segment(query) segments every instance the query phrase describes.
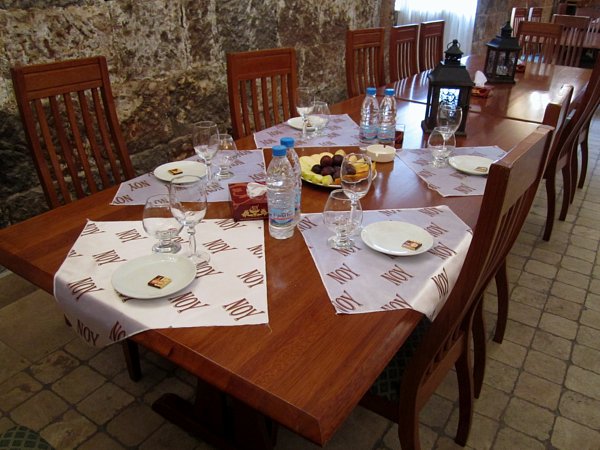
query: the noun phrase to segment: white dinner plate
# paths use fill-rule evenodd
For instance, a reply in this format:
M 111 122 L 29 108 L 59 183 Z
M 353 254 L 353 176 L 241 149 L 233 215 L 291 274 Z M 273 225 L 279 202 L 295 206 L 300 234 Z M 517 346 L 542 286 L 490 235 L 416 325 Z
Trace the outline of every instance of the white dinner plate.
M 494 161 L 488 158 L 471 155 L 459 155 L 448 158 L 449 165 L 459 171 L 473 175 L 487 175 L 489 171 L 489 167 Z
M 164 164 L 158 167 L 154 171 L 154 175 L 159 179 L 163 181 L 169 182 L 176 176 L 187 175 L 191 175 L 200 177 L 204 177 L 207 173 L 205 164 L 197 161 L 176 161 Z M 173 170 L 178 169 L 183 173 L 177 173 L 179 174 L 169 172 L 169 170 Z
M 433 237 L 424 229 L 416 225 L 405 222 L 397 221 L 380 221 L 368 225 L 363 228 L 361 232 L 361 238 L 365 244 L 374 250 L 387 254 L 395 256 L 411 256 L 420 254 L 425 252 L 431 248 L 433 244 Z M 416 242 L 421 244 L 418 248 L 413 250 L 402 245 L 408 241 Z
M 290 118 L 287 122 L 288 125 L 298 130 L 302 130 L 303 128 L 303 121 L 301 117 L 292 117 L 294 118 Z M 314 131 L 314 127 L 312 126 L 307 126 L 307 131 Z
M 139 299 L 150 299 L 162 297 L 178 292 L 188 286 L 195 279 L 196 271 L 194 263 L 186 257 L 172 254 L 160 254 L 156 253 L 140 257 L 129 261 L 118 268 L 113 274 L 111 280 L 114 289 L 123 295 Z M 161 289 L 151 286 L 147 283 L 158 275 L 165 276 L 173 280 Z

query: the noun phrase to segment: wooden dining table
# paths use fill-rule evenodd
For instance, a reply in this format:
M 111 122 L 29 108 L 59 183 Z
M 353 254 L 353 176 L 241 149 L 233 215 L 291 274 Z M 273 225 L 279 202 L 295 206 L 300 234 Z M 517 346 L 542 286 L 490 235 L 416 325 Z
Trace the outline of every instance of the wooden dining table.
M 471 96 L 470 111 L 507 118 L 538 123 L 542 123 L 546 106 L 558 93 L 564 84 L 574 85 L 573 102 L 577 102 L 578 96 L 583 93 L 591 74 L 591 69 L 587 69 L 567 66 L 551 65 L 528 62 L 523 73 L 517 73 L 515 77 L 516 84 L 486 84 L 486 88 L 492 86 L 492 94 L 486 98 Z M 395 88 L 395 98 L 425 104 L 427 100 L 428 88 L 428 72 L 422 72 L 406 79 L 394 82 L 389 86 Z M 462 62 L 473 79 L 477 70 L 483 71 L 485 57 L 481 55 L 473 55 L 462 58 Z M 383 95 L 382 89 L 378 94 Z
M 336 315 L 308 248 L 297 229 L 292 239 L 275 240 L 265 231 L 265 246 L 269 319 L 268 325 L 154 329 L 131 336 L 132 340 L 178 365 L 198 378 L 197 400 L 191 403 L 169 393 L 154 402 L 155 410 L 214 445 L 223 448 L 273 448 L 273 424 L 280 424 L 320 445 L 328 442 L 421 319 L 421 315 L 412 309 L 353 315 Z M 118 188 L 114 187 L 0 230 L 0 264 L 52 294 L 53 278 L 88 219 L 98 221 L 141 220 L 142 206 L 109 205 Z M 431 189 L 397 157 L 393 162 L 377 165 L 378 174 L 368 195 L 361 200 L 364 209 L 405 208 L 447 205 L 469 226 L 475 227 L 482 196 L 442 197 Z M 466 136 L 458 137 L 458 145 L 497 145 L 507 151 L 532 132 L 537 124 L 485 114 L 469 113 Z M 399 100 L 397 119 L 406 125 L 404 148 L 421 148 L 425 138 L 420 126 L 426 107 L 420 103 Z M 303 185 L 302 212 L 321 212 L 330 190 L 325 187 Z M 357 122 L 363 97 L 355 97 L 331 106 L 332 114 L 347 113 Z M 231 217 L 230 202 L 209 203 L 207 218 Z M 248 137 L 237 141 L 239 149 L 255 149 L 253 138 Z M 298 148 L 299 155 L 322 152 L 325 148 Z M 270 160 L 270 150 L 265 150 L 265 160 Z

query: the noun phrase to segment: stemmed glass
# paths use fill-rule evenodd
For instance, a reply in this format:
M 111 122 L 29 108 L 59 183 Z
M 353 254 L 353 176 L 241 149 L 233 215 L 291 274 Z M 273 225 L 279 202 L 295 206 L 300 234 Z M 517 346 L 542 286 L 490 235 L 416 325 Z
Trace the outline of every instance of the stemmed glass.
M 207 253 L 196 249 L 195 226 L 203 220 L 207 210 L 207 199 L 206 180 L 200 177 L 188 175 L 182 175 L 172 179 L 169 186 L 169 198 L 170 208 L 173 215 L 182 226 L 187 226 L 189 238 L 189 252 L 187 256 L 191 258 L 193 262 L 209 261 L 211 256 Z
M 145 204 L 143 212 L 143 229 L 150 235 L 159 241 L 153 245 L 152 250 L 155 253 L 176 253 L 181 249 L 181 245 L 173 240 L 181 231 L 183 227 L 172 214 L 170 207 L 169 195 L 164 194 L 160 194 L 149 197 Z
M 353 205 L 351 200 L 345 193 L 343 189 L 337 189 L 331 192 L 325 205 L 323 215 L 323 220 L 328 229 L 336 234 L 328 238 L 327 242 L 331 248 L 347 248 L 352 247 L 354 243 L 351 237 L 360 226 L 362 222 L 362 210 L 360 203 Z
M 314 101 L 313 105 L 313 109 L 309 116 L 309 120 L 315 131 L 315 136 L 323 135 L 323 131 L 326 127 L 329 121 L 330 111 L 327 102 L 321 101 Z
M 340 179 L 342 188 L 344 192 L 351 201 L 352 206 L 356 209 L 359 204 L 359 200 L 366 195 L 371 185 L 373 173 L 372 162 L 369 156 L 362 154 L 352 153 L 345 156 L 342 162 L 340 172 Z
M 219 154 L 218 163 L 219 169 L 216 175 L 218 179 L 229 179 L 234 175 L 230 168 L 233 162 L 236 157 L 235 153 L 227 152 L 221 152 L 221 150 L 238 150 L 234 140 L 232 136 L 228 134 L 220 134 Z
M 311 88 L 305 87 L 298 87 L 296 97 L 296 109 L 298 113 L 302 118 L 303 123 L 302 136 L 305 139 L 307 136 L 307 124 L 308 120 L 307 116 L 312 112 L 314 104 L 314 96 Z
M 217 126 L 213 121 L 202 121 L 193 125 L 192 132 L 192 143 L 196 153 L 205 163 L 207 167 L 207 172 L 208 188 L 213 184 L 213 178 L 211 168 L 212 160 L 219 148 L 219 134 Z
M 440 132 L 444 138 L 444 148 L 448 139 L 454 134 L 461 124 L 462 118 L 462 108 L 458 107 L 453 104 L 447 103 L 443 103 L 439 105 L 437 113 L 437 124 Z
M 446 130 L 442 127 L 435 127 L 429 136 L 427 146 L 431 149 L 433 158 L 432 163 L 433 167 L 439 168 L 446 167 L 448 162 L 448 157 L 453 149 L 455 148 L 455 138 L 453 133 L 448 136 L 446 134 Z

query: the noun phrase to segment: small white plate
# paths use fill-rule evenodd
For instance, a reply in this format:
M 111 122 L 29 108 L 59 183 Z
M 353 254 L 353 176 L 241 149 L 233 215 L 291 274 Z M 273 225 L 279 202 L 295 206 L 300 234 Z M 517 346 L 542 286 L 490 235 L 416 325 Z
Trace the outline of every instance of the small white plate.
M 112 275 L 111 282 L 115 290 L 124 295 L 139 299 L 150 299 L 168 296 L 185 288 L 195 279 L 196 269 L 194 263 L 186 257 L 172 254 L 150 254 L 129 261 L 118 268 Z M 158 275 L 169 277 L 172 281 L 161 289 L 149 286 L 148 282 Z
M 301 117 L 293 117 L 288 120 L 287 123 L 289 126 L 298 130 L 302 130 L 303 128 L 303 121 Z M 312 126 L 307 126 L 307 131 L 313 131 L 316 129 Z
M 154 175 L 159 179 L 163 181 L 170 182 L 174 177 L 184 175 L 191 175 L 200 177 L 204 177 L 207 173 L 205 164 L 197 161 L 176 161 L 161 165 L 154 170 Z M 173 174 L 169 170 L 179 169 L 182 173 Z
M 411 256 L 420 254 L 425 252 L 431 248 L 433 244 L 433 237 L 424 229 L 416 225 L 404 222 L 396 221 L 383 221 L 370 224 L 364 227 L 361 232 L 361 238 L 365 244 L 374 250 L 387 254 L 395 256 Z M 402 246 L 406 241 L 413 241 L 421 244 L 420 247 L 414 250 Z
M 471 155 L 459 155 L 448 158 L 449 165 L 459 171 L 473 175 L 487 175 L 489 171 L 489 167 L 494 161 L 488 158 Z

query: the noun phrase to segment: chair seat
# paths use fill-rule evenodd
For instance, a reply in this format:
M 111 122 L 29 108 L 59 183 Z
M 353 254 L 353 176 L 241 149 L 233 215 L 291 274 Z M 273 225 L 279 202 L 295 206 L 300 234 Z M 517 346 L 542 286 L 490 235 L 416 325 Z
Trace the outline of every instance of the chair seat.
M 8 430 L 1 435 L 0 436 L 0 450 L 17 450 L 24 449 L 47 450 L 53 450 L 53 447 L 36 432 L 24 426 L 17 426 Z
M 424 316 L 410 336 L 373 384 L 369 391 L 370 394 L 385 398 L 390 401 L 398 401 L 399 397 L 400 384 L 405 370 L 410 360 L 416 351 L 427 331 L 431 327 L 431 322 L 428 318 Z

